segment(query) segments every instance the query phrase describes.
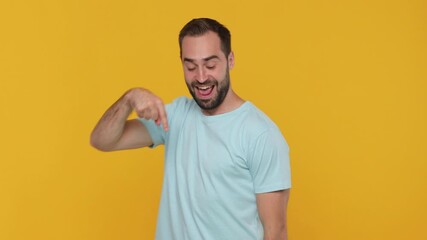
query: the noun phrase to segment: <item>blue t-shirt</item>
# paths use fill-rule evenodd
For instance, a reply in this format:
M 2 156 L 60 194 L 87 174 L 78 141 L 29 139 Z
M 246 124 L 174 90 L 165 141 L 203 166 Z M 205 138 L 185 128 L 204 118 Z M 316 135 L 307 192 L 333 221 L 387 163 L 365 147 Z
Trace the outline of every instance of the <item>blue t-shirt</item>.
M 263 240 L 263 228 L 259 218 L 256 203 L 256 194 L 291 188 L 289 157 L 289 148 L 278 127 L 263 113 L 250 102 L 246 102 L 236 109 L 227 113 L 211 116 L 205 116 L 194 100 L 182 96 L 166 106 L 170 131 L 166 132 L 152 121 L 139 119 L 146 127 L 152 139 L 154 147 L 160 144 L 165 144 L 165 158 L 163 186 L 157 223 L 156 240 Z

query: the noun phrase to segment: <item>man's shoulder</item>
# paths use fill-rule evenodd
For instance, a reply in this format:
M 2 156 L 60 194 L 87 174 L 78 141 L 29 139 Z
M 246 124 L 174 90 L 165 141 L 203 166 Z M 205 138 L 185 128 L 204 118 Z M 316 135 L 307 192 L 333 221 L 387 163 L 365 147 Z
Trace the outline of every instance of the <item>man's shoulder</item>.
M 191 99 L 185 96 L 182 96 L 175 98 L 171 103 L 167 104 L 167 109 L 177 111 L 185 111 L 194 107 L 194 103 L 193 99 Z
M 272 148 L 281 148 L 286 149 L 288 148 L 287 143 L 281 131 L 274 121 L 263 111 L 250 102 L 246 112 L 241 116 L 242 121 L 237 128 L 238 136 L 240 137 L 242 145 L 246 152 L 251 157 L 257 147 L 262 146 L 268 146 Z
M 193 100 L 185 96 L 181 96 L 176 98 L 171 102 L 171 104 L 182 105 L 190 105 L 193 101 Z
M 262 110 L 257 107 L 252 103 L 248 101 L 246 104 L 246 110 L 239 115 L 240 121 L 236 121 L 235 126 L 240 133 L 239 135 L 244 139 L 250 142 L 255 141 L 260 137 L 265 134 L 269 135 L 273 134 L 274 135 L 282 135 L 280 130 L 270 117 L 267 116 Z
M 172 102 L 166 104 L 166 110 L 169 123 L 171 124 L 174 122 L 180 122 L 188 116 L 192 114 L 194 114 L 197 109 L 197 108 L 193 99 L 183 96 L 175 98 Z
M 253 103 L 249 102 L 249 110 L 247 113 L 246 119 L 246 123 L 255 127 L 259 129 L 274 128 L 276 130 L 277 126 L 269 116 L 256 106 Z

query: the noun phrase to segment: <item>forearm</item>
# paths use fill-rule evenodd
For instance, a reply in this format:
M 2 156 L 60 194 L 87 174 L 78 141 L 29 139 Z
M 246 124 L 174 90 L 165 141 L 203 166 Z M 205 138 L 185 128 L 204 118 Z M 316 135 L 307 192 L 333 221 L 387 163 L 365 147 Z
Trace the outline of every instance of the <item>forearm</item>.
M 119 140 L 122 135 L 126 122 L 128 117 L 132 111 L 132 108 L 128 100 L 127 93 L 126 93 L 118 100 L 106 111 L 97 124 L 94 129 L 91 135 L 91 145 L 98 149 L 103 151 L 107 151 L 112 150 L 114 146 Z

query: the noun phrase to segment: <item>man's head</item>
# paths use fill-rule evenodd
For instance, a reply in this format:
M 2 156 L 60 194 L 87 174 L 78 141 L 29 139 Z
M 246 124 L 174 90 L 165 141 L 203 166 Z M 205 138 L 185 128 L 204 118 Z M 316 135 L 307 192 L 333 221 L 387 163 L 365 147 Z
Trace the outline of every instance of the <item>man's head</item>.
M 194 19 L 185 25 L 181 31 L 179 37 L 180 49 L 180 53 L 183 66 L 186 83 L 189 90 L 194 99 L 201 108 L 205 110 L 215 110 L 223 103 L 230 89 L 230 80 L 229 71 L 234 65 L 234 56 L 231 51 L 230 40 L 230 34 L 229 30 L 215 20 L 203 18 L 201 19 Z
M 223 25 L 217 21 L 213 19 L 205 18 L 198 18 L 192 20 L 185 25 L 180 32 L 179 36 L 180 56 L 182 56 L 182 42 L 184 37 L 189 36 L 200 36 L 205 34 L 210 31 L 217 34 L 221 41 L 221 48 L 223 52 L 226 57 L 230 54 L 231 50 L 231 35 L 229 30 Z

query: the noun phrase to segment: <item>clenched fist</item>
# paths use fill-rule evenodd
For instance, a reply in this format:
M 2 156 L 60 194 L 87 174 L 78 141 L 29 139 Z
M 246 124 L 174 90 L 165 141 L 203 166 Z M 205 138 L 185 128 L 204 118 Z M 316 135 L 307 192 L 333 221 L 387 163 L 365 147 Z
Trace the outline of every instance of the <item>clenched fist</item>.
M 167 131 L 168 129 L 168 125 L 167 116 L 164 103 L 163 103 L 162 99 L 157 96 L 150 91 L 146 89 L 140 88 L 133 88 L 127 92 L 125 96 L 132 109 L 134 110 L 139 117 L 149 120 L 152 119 L 158 125 L 162 124 L 164 130 Z

